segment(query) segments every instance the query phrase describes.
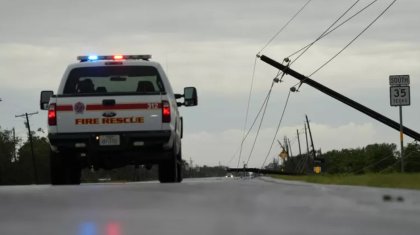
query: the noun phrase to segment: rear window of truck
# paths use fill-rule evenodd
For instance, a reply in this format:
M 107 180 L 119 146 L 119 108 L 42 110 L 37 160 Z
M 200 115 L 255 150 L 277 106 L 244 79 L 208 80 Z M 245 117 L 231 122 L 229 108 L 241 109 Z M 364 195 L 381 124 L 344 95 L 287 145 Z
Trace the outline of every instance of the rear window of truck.
M 159 93 L 164 92 L 164 87 L 158 72 L 156 68 L 151 66 L 101 66 L 99 67 L 86 67 L 76 68 L 70 71 L 69 75 L 66 82 L 63 93 L 64 95 L 83 94 L 104 94 L 127 93 L 129 94 L 134 93 Z

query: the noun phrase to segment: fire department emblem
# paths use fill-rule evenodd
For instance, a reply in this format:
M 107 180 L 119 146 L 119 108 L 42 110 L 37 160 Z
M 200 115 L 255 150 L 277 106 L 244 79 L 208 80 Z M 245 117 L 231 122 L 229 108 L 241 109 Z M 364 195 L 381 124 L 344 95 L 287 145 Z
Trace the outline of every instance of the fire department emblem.
M 80 114 L 84 112 L 85 110 L 85 105 L 83 103 L 79 102 L 78 101 L 75 105 L 74 103 L 74 107 L 75 113 Z

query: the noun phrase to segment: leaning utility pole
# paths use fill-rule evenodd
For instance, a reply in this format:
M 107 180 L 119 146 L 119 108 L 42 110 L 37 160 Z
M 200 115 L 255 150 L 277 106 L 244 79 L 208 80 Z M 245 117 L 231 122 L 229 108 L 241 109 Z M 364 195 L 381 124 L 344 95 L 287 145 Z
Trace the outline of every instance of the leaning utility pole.
M 290 153 L 290 157 L 293 157 L 291 143 L 290 144 L 290 139 L 288 138 L 286 138 L 289 148 Z
M 16 160 L 16 139 L 15 128 L 12 129 L 13 141 L 13 162 L 17 161 Z
M 301 155 L 301 147 L 299 134 L 299 130 L 297 128 L 297 136 L 299 151 L 299 155 Z
M 33 183 L 37 184 L 38 182 L 38 176 L 37 171 L 35 158 L 33 146 L 32 135 L 30 127 L 29 118 L 29 116 L 31 116 L 39 113 L 37 112 L 33 112 L 35 113 L 26 113 L 19 115 L 15 115 L 15 117 L 26 117 L 26 123 L 28 131 L 30 144 L 32 159 L 33 166 L 34 180 L 35 182 Z
M 301 74 L 291 69 L 287 66 L 285 66 L 278 62 L 264 55 L 257 55 L 261 60 L 274 67 L 282 71 L 286 74 L 288 74 L 300 80 L 301 84 L 305 83 L 314 88 L 347 105 L 369 116 L 398 131 L 400 131 L 400 124 L 369 108 L 360 104 L 341 94 Z M 418 141 L 420 141 L 420 134 L 406 127 L 402 127 L 404 134 L 409 136 Z
M 307 151 L 307 155 L 309 155 L 309 145 L 308 141 L 307 128 L 306 123 L 304 123 L 305 136 L 306 142 Z
M 312 154 L 314 160 L 316 158 L 316 154 L 314 146 L 314 144 L 311 132 L 309 121 L 307 115 L 305 115 L 308 128 L 311 142 Z

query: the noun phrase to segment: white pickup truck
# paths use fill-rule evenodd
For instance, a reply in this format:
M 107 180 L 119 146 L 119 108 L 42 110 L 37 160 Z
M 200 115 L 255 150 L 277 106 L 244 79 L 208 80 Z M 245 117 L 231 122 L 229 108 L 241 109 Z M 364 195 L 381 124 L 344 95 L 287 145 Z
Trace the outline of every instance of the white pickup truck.
M 154 163 L 159 166 L 159 182 L 182 182 L 182 162 L 181 141 L 183 129 L 183 120 L 178 110 L 178 106 L 197 106 L 197 90 L 193 87 L 184 87 L 184 94 L 174 94 L 168 79 L 159 63 L 150 61 L 151 55 L 120 55 L 100 56 L 92 55 L 77 57 L 80 62 L 69 65 L 64 74 L 56 94 L 52 91 L 42 91 L 40 99 L 41 109 L 48 110 L 48 134 L 51 150 L 50 159 L 52 184 L 80 184 L 82 168 L 111 169 L 128 165 L 144 165 L 150 168 Z M 184 98 L 184 102 L 176 102 L 179 98 Z

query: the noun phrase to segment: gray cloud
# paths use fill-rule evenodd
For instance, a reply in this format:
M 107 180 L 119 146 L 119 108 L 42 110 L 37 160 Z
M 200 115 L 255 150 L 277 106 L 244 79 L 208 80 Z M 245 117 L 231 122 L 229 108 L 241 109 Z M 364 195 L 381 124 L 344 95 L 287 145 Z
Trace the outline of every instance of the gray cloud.
M 76 56 L 88 53 L 149 53 L 166 68 L 175 90 L 181 90 L 184 86 L 193 85 L 199 89 L 200 107 L 182 110 L 186 123 L 185 152 L 198 163 L 208 162 L 212 157 L 204 138 L 191 140 L 192 137 L 204 136 L 218 145 L 225 146 L 219 154 L 229 159 L 236 148 L 226 144 L 218 141 L 218 134 L 228 139 L 241 133 L 255 54 L 306 1 L 253 0 L 233 1 L 214 0 L 210 1 L 193 0 L 179 1 L 119 1 L 99 0 L 69 1 L 45 0 L 31 1 L 17 0 L 13 1 L 1 0 L 0 15 L 0 96 L 3 100 L 0 104 L 0 126 L 4 128 L 19 127 L 24 134 L 23 124 L 13 116 L 25 112 L 31 112 L 37 109 L 39 91 L 43 89 L 55 89 L 66 66 L 75 61 Z M 397 109 L 389 107 L 387 78 L 389 74 L 409 73 L 412 78 L 412 106 L 404 108 L 406 124 L 419 132 L 420 84 L 419 79 L 420 33 L 417 29 L 420 22 L 418 1 L 410 0 L 397 2 L 371 29 L 328 66 L 315 75 L 315 79 L 376 110 L 397 120 Z M 323 136 L 319 146 L 324 149 L 341 146 L 339 139 L 333 144 L 328 143 L 331 127 L 338 135 L 345 135 L 352 123 L 360 130 L 366 127 L 370 137 L 348 143 L 352 138 L 346 139 L 342 146 L 358 146 L 363 143 L 389 141 L 395 133 L 382 125 L 304 85 L 300 93 L 293 94 L 290 105 L 283 124 L 284 128 L 301 125 L 305 112 L 320 126 L 318 135 Z M 305 10 L 263 53 L 279 60 L 313 40 L 337 18 L 353 1 L 324 0 L 311 2 Z M 356 18 L 314 46 L 293 68 L 305 74 L 309 74 L 340 49 L 378 14 L 390 1 L 378 1 L 369 11 Z M 284 82 L 275 86 L 264 126 L 267 131 L 263 139 L 268 140 L 279 117 L 289 88 L 296 83 L 296 79 L 286 76 Z M 256 113 L 277 70 L 258 61 L 251 105 L 250 121 Z M 36 127 L 45 127 L 46 113 L 41 113 L 32 119 Z M 371 1 L 363 0 L 357 8 Z M 285 131 L 278 136 L 289 134 Z

